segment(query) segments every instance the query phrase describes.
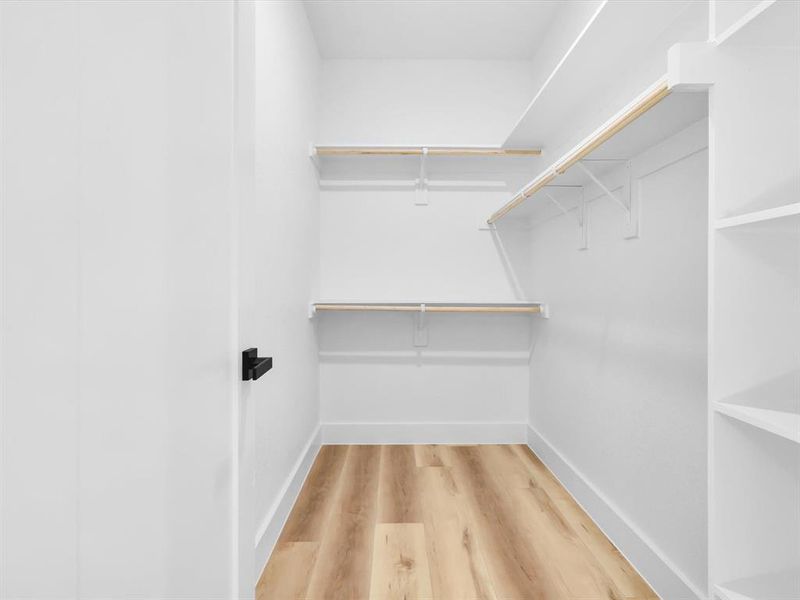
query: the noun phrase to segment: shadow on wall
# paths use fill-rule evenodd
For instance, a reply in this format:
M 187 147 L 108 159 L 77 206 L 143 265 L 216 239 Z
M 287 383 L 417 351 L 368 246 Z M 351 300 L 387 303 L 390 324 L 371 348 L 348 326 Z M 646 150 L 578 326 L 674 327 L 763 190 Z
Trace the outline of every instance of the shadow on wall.
M 320 361 L 324 363 L 438 365 L 520 365 L 528 363 L 531 346 L 531 321 L 536 318 L 527 315 L 479 314 L 429 314 L 424 316 L 423 325 L 427 330 L 427 346 L 415 346 L 415 331 L 419 317 L 416 313 L 330 313 L 319 316 L 318 332 Z
M 490 232 L 493 242 L 506 274 L 516 296 L 520 300 L 545 301 L 540 298 L 535 298 L 532 294 L 530 272 L 530 229 L 527 225 L 516 222 L 497 224 Z

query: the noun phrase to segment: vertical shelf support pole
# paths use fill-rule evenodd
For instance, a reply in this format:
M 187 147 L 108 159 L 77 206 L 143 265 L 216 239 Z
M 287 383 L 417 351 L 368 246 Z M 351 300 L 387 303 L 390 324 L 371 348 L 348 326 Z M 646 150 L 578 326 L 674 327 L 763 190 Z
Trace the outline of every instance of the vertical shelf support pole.
M 428 181 L 426 171 L 426 161 L 428 154 L 428 147 L 423 147 L 420 156 L 420 170 L 419 177 L 416 182 L 415 200 L 415 204 L 423 206 L 428 205 Z
M 625 228 L 624 235 L 625 239 L 632 239 L 639 238 L 640 232 L 641 204 L 641 178 L 632 178 L 630 163 L 627 164 L 627 190 L 630 209 L 628 213 L 628 219 Z
M 315 169 L 317 175 L 319 178 L 321 168 L 320 163 L 319 156 L 316 147 L 313 143 L 309 143 L 309 157 Z
M 421 303 L 419 312 L 415 314 L 415 319 L 413 335 L 413 345 L 416 347 L 424 347 L 428 346 L 428 329 L 426 319 L 426 305 Z
M 588 208 L 583 187 L 581 188 L 578 203 L 578 222 L 580 229 L 580 236 L 578 250 L 588 250 Z

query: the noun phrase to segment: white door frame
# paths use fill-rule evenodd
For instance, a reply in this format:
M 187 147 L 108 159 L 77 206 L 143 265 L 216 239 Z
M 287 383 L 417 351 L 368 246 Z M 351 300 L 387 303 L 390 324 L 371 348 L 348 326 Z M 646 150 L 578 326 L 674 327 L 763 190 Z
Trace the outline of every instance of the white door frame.
M 255 190 L 255 0 L 233 0 L 233 67 L 232 95 L 234 122 L 234 137 L 232 141 L 232 170 L 231 253 L 233 264 L 231 270 L 231 311 L 233 390 L 232 399 L 235 405 L 232 422 L 234 466 L 232 532 L 232 598 L 250 600 L 255 597 L 256 568 L 255 561 L 255 527 L 254 408 L 251 387 L 258 383 L 241 381 L 241 351 L 255 345 L 259 342 L 250 338 L 255 330 L 255 272 L 247 226 L 253 207 Z

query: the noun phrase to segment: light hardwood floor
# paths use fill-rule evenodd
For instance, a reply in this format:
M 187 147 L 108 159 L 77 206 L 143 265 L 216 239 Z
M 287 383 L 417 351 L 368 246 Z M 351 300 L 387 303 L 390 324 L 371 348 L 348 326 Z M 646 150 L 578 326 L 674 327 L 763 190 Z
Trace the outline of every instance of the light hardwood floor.
M 257 586 L 257 600 L 466 600 L 655 599 L 656 595 L 526 445 L 484 445 L 480 446 L 323 446 Z

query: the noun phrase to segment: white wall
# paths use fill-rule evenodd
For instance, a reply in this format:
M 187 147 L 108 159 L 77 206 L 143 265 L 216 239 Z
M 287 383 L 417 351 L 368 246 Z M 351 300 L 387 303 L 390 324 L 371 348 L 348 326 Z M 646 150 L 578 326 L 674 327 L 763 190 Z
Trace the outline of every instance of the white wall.
M 77 220 L 79 200 L 79 157 L 77 153 L 79 94 L 75 81 L 78 76 L 77 8 L 64 5 L 47 11 L 0 5 L 2 56 L 2 229 L 0 236 L 2 247 L 2 372 L 0 388 L 0 597 L 52 598 L 75 591 L 77 583 L 78 437 L 79 403 L 79 232 Z M 52 358 L 47 377 L 40 377 L 43 355 Z
M 434 145 L 501 145 L 532 95 L 533 87 L 530 61 L 465 60 L 347 60 L 324 60 L 322 69 L 319 144 Z
M 308 156 L 308 146 L 317 136 L 318 83 L 320 62 L 301 2 L 257 2 L 256 22 L 256 198 L 248 229 L 251 240 L 257 306 L 251 344 L 259 347 L 260 355 L 274 356 L 274 369 L 254 386 L 256 454 L 256 478 L 257 568 L 263 567 L 276 533 L 272 520 L 281 518 L 277 504 L 293 473 L 294 466 L 317 427 L 319 416 L 317 347 L 313 325 L 308 318 L 308 302 L 317 292 L 319 255 L 319 195 L 315 170 Z
M 0 7 L 2 51 L 2 283 L 2 475 L 0 594 L 3 598 L 222 598 L 234 590 L 235 507 L 231 499 L 237 475 L 232 449 L 235 361 L 232 294 L 233 210 L 234 85 L 234 5 L 227 3 L 3 3 Z
M 415 205 L 415 190 L 373 181 L 368 187 L 358 187 L 366 180 L 408 181 L 418 175 L 417 161 L 322 161 L 320 298 L 335 300 L 397 301 L 514 301 L 523 297 L 504 257 L 505 249 L 491 232 L 478 227 L 519 183 L 520 162 L 503 172 L 484 161 L 455 165 L 446 160 L 429 160 L 428 175 L 434 181 L 472 180 L 473 186 L 439 186 L 428 191 L 429 205 Z M 434 439 L 469 440 L 479 429 L 455 424 L 525 423 L 531 318 L 469 315 L 428 317 L 429 346 L 414 348 L 412 315 L 317 315 L 320 340 L 320 390 L 322 418 L 333 441 L 376 440 L 374 423 L 391 426 L 379 430 L 394 441 Z M 320 142 L 334 144 L 500 144 L 530 96 L 530 64 L 525 61 L 332 60 L 323 62 Z M 442 428 L 405 427 L 409 424 L 451 424 Z M 528 174 L 537 162 L 527 158 L 522 170 Z M 526 247 L 524 233 L 508 244 Z M 467 438 L 446 438 L 450 434 Z
M 552 446 L 656 551 L 702 595 L 706 586 L 706 360 L 707 150 L 690 155 L 642 179 L 642 219 L 640 239 L 626 240 L 622 237 L 623 218 L 617 206 L 604 197 L 589 204 L 589 250 L 577 251 L 574 216 L 561 216 L 533 228 L 529 288 L 552 305 L 552 319 L 536 322 L 531 369 L 530 421 L 534 430 Z M 667 155 L 680 156 L 707 142 L 705 120 L 661 144 Z M 661 590 L 666 598 L 684 597 Z

